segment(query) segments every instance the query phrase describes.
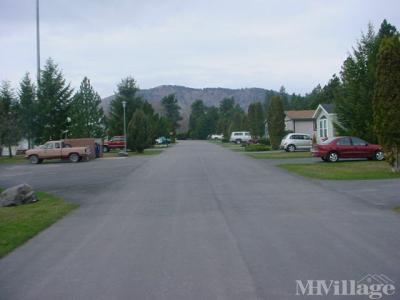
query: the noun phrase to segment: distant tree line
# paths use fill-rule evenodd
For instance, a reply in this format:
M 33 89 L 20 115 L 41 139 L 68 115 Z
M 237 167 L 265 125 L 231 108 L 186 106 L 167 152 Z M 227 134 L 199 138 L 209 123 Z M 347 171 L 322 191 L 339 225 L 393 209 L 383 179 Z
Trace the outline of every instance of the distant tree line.
M 37 84 L 33 83 L 28 72 L 22 79 L 16 93 L 11 87 L 9 82 L 3 81 L 0 87 L 0 150 L 7 146 L 11 156 L 11 147 L 18 144 L 23 137 L 27 140 L 29 148 L 49 140 L 67 138 L 102 138 L 115 135 L 123 135 L 123 109 L 122 102 L 126 101 L 126 110 L 128 145 L 130 149 L 142 152 L 145 148 L 150 147 L 158 136 L 175 136 L 180 120 L 180 108 L 174 95 L 169 95 L 162 99 L 163 113 L 159 114 L 155 113 L 153 107 L 144 99 L 138 96 L 139 87 L 131 76 L 121 80 L 110 106 L 110 111 L 107 115 L 103 110 L 100 96 L 95 90 L 88 78 L 84 77 L 78 90 L 74 91 L 64 77 L 57 64 L 52 59 L 48 59 L 41 73 Z
M 196 100 L 191 107 L 191 113 L 189 121 L 189 126 L 188 137 L 195 139 L 206 139 L 212 134 L 223 134 L 225 140 L 229 139 L 232 132 L 237 131 L 249 131 L 253 137 L 262 138 L 265 136 L 266 127 L 268 127 L 268 136 L 274 149 L 279 146 L 280 140 L 285 133 L 284 114 L 284 100 L 280 95 L 276 94 L 270 98 L 266 97 L 264 104 L 260 102 L 255 102 L 250 104 L 246 113 L 236 102 L 234 98 L 224 98 L 220 103 L 218 107 L 214 106 L 207 107 L 202 100 Z

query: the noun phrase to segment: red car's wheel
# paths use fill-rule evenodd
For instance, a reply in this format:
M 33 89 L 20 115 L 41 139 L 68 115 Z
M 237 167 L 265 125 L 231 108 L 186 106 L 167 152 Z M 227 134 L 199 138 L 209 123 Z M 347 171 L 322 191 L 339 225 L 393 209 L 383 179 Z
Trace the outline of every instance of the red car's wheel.
M 381 161 L 384 159 L 384 155 L 383 151 L 379 150 L 375 152 L 374 156 L 374 160 Z
M 327 158 L 328 161 L 331 162 L 337 162 L 339 160 L 339 156 L 337 152 L 331 151 L 333 152 L 328 153 Z

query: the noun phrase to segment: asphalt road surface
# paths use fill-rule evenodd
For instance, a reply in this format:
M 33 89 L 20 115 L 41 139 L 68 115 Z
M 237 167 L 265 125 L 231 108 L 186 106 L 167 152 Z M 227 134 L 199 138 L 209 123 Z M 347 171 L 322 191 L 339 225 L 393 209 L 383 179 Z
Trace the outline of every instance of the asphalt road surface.
M 0 299 L 58 299 L 174 299 L 301 299 L 296 294 L 296 280 L 358 280 L 369 274 L 383 274 L 399 285 L 400 279 L 400 216 L 389 210 L 381 208 L 353 193 L 340 191 L 337 187 L 292 175 L 274 166 L 207 142 L 185 141 L 157 156 L 100 161 L 78 164 L 52 164 L 37 166 L 1 166 L 0 171 L 0 186 L 7 186 L 23 179 L 38 189 L 52 191 L 82 204 L 80 208 L 19 248 L 0 261 Z M 400 284 L 395 295 L 389 299 L 398 299 Z M 369 191 L 376 199 L 380 191 Z M 364 189 L 369 186 L 369 182 L 360 183 Z M 392 188 L 400 181 L 390 181 Z

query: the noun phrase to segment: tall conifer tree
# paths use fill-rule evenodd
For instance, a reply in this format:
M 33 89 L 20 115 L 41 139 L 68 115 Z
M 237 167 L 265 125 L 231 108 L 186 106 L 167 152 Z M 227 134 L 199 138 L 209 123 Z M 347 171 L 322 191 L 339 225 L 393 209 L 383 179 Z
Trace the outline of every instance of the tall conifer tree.
M 379 142 L 384 148 L 386 158 L 392 167 L 394 172 L 400 172 L 400 83 L 400 45 L 399 36 L 383 39 L 378 55 L 377 63 L 376 80 L 374 100 L 374 116 L 375 130 L 377 134 Z
M 84 77 L 79 89 L 74 96 L 71 107 L 71 136 L 79 138 L 87 137 L 96 138 L 100 138 L 106 136 L 106 130 L 105 117 L 100 96 L 94 89 L 87 77 Z
M 35 128 L 37 131 L 35 135 L 37 139 L 40 143 L 53 139 L 59 139 L 64 136 L 64 132 L 69 128 L 71 119 L 69 113 L 71 98 L 73 91 L 69 84 L 67 84 L 58 66 L 52 59 L 48 59 L 41 73 L 38 89 L 37 118 Z

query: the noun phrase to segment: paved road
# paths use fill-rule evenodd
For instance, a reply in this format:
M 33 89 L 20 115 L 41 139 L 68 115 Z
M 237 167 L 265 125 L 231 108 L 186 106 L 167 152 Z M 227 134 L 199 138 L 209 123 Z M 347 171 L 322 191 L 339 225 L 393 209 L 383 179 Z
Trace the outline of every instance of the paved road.
M 376 208 L 389 210 L 400 205 L 400 179 L 370 180 L 323 180 L 304 178 L 299 175 L 292 175 L 300 180 L 301 180 L 318 185 L 324 188 L 335 192 L 344 194 L 355 201 L 360 201 Z M 296 158 L 294 159 L 265 159 L 260 161 L 264 166 L 268 168 L 282 164 L 291 163 L 297 164 L 302 163 L 308 164 L 310 163 L 325 164 L 319 158 Z M 358 161 L 355 159 L 346 159 L 340 161 Z M 358 159 L 358 160 L 365 161 L 364 159 Z
M 109 185 L 86 194 L 82 207 L 0 261 L 0 299 L 230 299 L 297 299 L 295 280 L 320 279 L 360 279 L 368 273 L 384 274 L 396 282 L 400 282 L 400 217 L 389 210 L 384 210 L 329 187 L 286 173 L 273 166 L 209 143 L 188 141 L 183 142 L 158 156 L 144 159 L 126 159 L 118 180 L 108 181 Z M 92 164 L 100 173 L 104 162 Z M 0 185 L 6 181 L 0 175 Z M 80 166 L 69 164 L 69 168 Z
M 68 162 L 52 161 L 47 161 L 40 165 L 32 165 L 28 163 L 15 165 L 7 164 L 0 164 L 0 186 L 4 188 L 25 182 L 33 186 L 35 190 L 50 192 L 64 197 L 70 201 L 76 202 L 81 204 L 92 203 L 97 195 L 112 189 L 114 185 L 118 185 L 123 179 L 152 158 L 145 156 L 131 157 L 128 160 L 124 158 L 110 158 L 74 164 Z

